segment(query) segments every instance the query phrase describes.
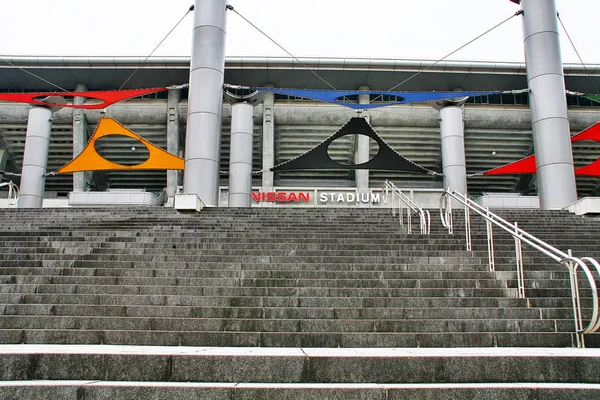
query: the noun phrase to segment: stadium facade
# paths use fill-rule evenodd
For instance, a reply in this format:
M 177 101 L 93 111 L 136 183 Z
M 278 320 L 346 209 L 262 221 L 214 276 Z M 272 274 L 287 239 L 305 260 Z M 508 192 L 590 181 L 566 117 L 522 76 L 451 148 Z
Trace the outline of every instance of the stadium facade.
M 339 170 L 269 171 L 271 167 L 306 152 L 330 136 L 355 115 L 367 117 L 374 130 L 396 151 L 411 161 L 430 170 L 445 174 L 441 135 L 442 115 L 451 108 L 461 110 L 457 118 L 463 122 L 465 162 L 468 192 L 473 196 L 495 193 L 537 195 L 539 188 L 537 175 L 484 176 L 480 173 L 533 154 L 531 94 L 522 90 L 530 88 L 525 63 L 365 59 L 307 59 L 242 57 L 225 59 L 224 83 L 246 87 L 259 87 L 327 89 L 324 80 L 335 87 L 350 90 L 388 90 L 403 81 L 402 91 L 502 91 L 506 93 L 418 104 L 395 105 L 363 112 L 293 96 L 265 93 L 248 102 L 253 121 L 252 158 L 252 205 L 262 205 L 262 193 L 311 191 L 313 198 L 319 198 L 319 191 L 360 193 L 379 189 L 387 178 L 398 186 L 421 193 L 439 193 L 445 185 L 442 176 L 388 171 Z M 49 83 L 75 91 L 112 90 L 121 86 L 136 69 L 126 88 L 175 87 L 166 91 L 121 102 L 101 110 L 81 110 L 64 108 L 53 112 L 47 171 L 51 173 L 68 162 L 84 148 L 101 116 L 109 116 L 163 149 L 186 158 L 189 134 L 189 89 L 176 86 L 194 81 L 189 72 L 194 58 L 154 58 L 112 57 L 13 57 L 0 67 L 0 92 L 39 92 L 56 90 Z M 176 171 L 96 171 L 92 173 L 52 174 L 46 176 L 44 198 L 66 198 L 70 192 L 102 191 L 120 189 L 133 189 L 172 196 L 184 183 L 183 173 Z M 594 93 L 600 66 L 563 65 L 570 130 L 572 135 L 598 122 L 600 105 L 574 93 Z M 0 103 L 0 142 L 2 152 L 0 168 L 8 179 L 18 182 L 23 165 L 29 104 Z M 230 93 L 221 107 L 221 138 L 218 167 L 220 194 L 217 205 L 227 205 L 231 148 L 232 114 L 237 93 Z M 374 157 L 378 149 L 377 143 L 360 135 L 349 135 L 335 141 L 329 148 L 329 156 L 341 164 L 352 164 Z M 129 143 L 105 143 L 96 150 L 111 160 L 128 165 L 141 157 Z M 600 154 L 598 142 L 584 141 L 573 144 L 573 162 L 576 169 L 594 162 Z M 596 196 L 600 193 L 600 180 L 596 177 L 577 176 L 577 197 Z M 389 99 L 363 96 L 346 100 L 365 103 Z M 23 72 L 31 71 L 44 80 Z

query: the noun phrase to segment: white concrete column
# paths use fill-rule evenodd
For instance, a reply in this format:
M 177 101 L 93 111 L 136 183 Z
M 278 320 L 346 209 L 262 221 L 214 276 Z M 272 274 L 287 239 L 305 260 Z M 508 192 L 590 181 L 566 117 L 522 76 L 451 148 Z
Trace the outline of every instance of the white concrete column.
M 444 189 L 449 189 L 467 195 L 466 163 L 464 144 L 464 111 L 462 105 L 446 105 L 440 109 L 441 150 L 442 154 L 442 159 L 443 179 Z
M 168 93 L 167 110 L 167 151 L 174 155 L 179 156 L 180 148 L 180 139 L 181 135 L 179 117 L 178 106 L 181 96 L 181 89 L 169 89 Z M 174 197 L 181 180 L 181 171 L 177 170 L 167 170 L 167 187 L 166 192 L 167 198 Z
M 23 161 L 18 208 L 41 208 L 43 203 L 43 199 L 45 187 L 45 175 L 47 171 L 47 166 L 52 119 L 52 111 L 46 107 L 35 106 L 29 112 L 25 146 Z
M 1 171 L 5 170 L 7 162 L 8 162 L 8 152 L 4 149 L 0 149 L 0 171 Z
M 274 99 L 274 93 L 269 93 L 265 92 L 263 95 L 263 134 L 262 145 L 263 151 L 262 156 L 263 162 L 262 167 L 263 171 L 262 178 L 262 191 L 271 191 L 274 186 L 274 173 L 268 169 L 272 168 L 275 164 L 274 126 L 275 128 L 274 111 L 275 102 Z
M 368 162 L 370 158 L 370 150 L 369 146 L 370 138 L 364 135 L 357 135 L 356 154 L 355 164 L 359 164 Z M 369 190 L 369 170 L 360 169 L 355 171 L 356 186 L 361 193 Z M 358 96 L 359 104 L 370 104 L 370 94 L 363 94 Z M 364 111 L 364 115 L 367 121 L 370 122 L 370 116 L 367 111 Z M 368 86 L 361 86 L 358 90 L 365 91 L 369 90 Z
M 185 155 L 184 192 L 198 195 L 206 206 L 217 206 L 219 201 L 220 155 L 224 73 L 226 29 L 226 0 L 195 0 L 195 11 L 192 53 L 190 72 Z
M 88 141 L 88 129 L 87 120 L 83 109 L 73 108 L 73 158 L 77 157 L 84 149 Z M 73 175 L 73 191 L 86 191 L 88 185 L 91 179 L 91 172 L 75 172 Z M 76 96 L 73 100 L 73 104 L 80 105 L 84 104 L 86 98 Z M 80 84 L 78 84 L 75 89 L 76 92 L 82 92 L 88 90 L 87 86 Z
M 570 137 L 570 128 L 568 119 L 557 15 L 555 0 L 522 0 L 524 40 L 528 84 L 530 89 L 530 106 L 532 119 L 533 141 L 536 163 L 540 203 L 541 209 L 561 209 L 577 200 L 577 195 Z
M 232 105 L 231 136 L 229 173 L 229 194 L 228 203 L 229 207 L 251 207 L 253 142 L 253 106 L 246 102 L 239 102 Z

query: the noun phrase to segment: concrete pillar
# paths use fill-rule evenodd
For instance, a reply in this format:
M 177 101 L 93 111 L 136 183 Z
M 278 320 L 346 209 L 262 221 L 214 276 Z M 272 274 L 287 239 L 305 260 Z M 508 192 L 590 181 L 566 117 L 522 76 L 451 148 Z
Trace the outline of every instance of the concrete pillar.
M 88 141 L 88 126 L 86 117 L 83 109 L 73 108 L 73 158 L 77 157 L 84 149 Z M 86 191 L 88 185 L 91 179 L 91 174 L 88 172 L 75 172 L 73 175 L 73 191 Z M 76 96 L 73 100 L 73 104 L 80 105 L 84 104 L 85 98 Z M 78 84 L 75 89 L 76 92 L 82 92 L 88 90 L 87 86 L 80 84 Z
M 9 156 L 8 152 L 4 149 L 0 149 L 0 171 L 4 171 L 6 167 L 7 161 L 8 163 Z
M 253 106 L 246 102 L 240 102 L 232 105 L 231 136 L 229 173 L 229 207 L 250 207 L 251 203 L 252 179 L 253 134 Z
M 262 167 L 263 171 L 262 178 L 262 191 L 271 191 L 274 186 L 274 172 L 268 170 L 275 165 L 275 153 L 274 128 L 275 124 L 274 115 L 274 93 L 263 93 L 263 134 L 262 144 L 263 152 L 262 156 L 263 162 Z
M 442 153 L 442 164 L 444 189 L 449 189 L 463 194 L 467 194 L 466 162 L 464 144 L 464 112 L 462 104 L 457 104 L 451 103 L 440 108 L 441 151 Z
M 46 107 L 35 106 L 29 112 L 28 124 L 27 128 L 24 154 L 18 208 L 42 208 L 45 185 L 45 175 L 47 171 L 47 165 L 52 119 L 52 111 Z
M 223 96 L 226 28 L 226 0 L 195 0 L 195 9 L 192 53 L 190 71 L 184 177 L 184 192 L 198 195 L 206 206 L 218 206 L 220 167 L 221 126 Z
M 576 201 L 577 195 L 570 137 L 570 128 L 568 119 L 557 15 L 555 0 L 522 0 L 524 41 L 527 75 L 530 92 L 530 105 L 532 120 L 533 142 L 536 158 L 540 205 L 541 209 L 560 209 Z
M 369 146 L 370 138 L 364 135 L 357 135 L 356 154 L 355 164 L 360 164 L 369 161 L 370 157 L 370 150 Z M 355 171 L 356 182 L 356 186 L 361 193 L 369 190 L 369 170 L 360 169 Z M 358 96 L 359 104 L 370 104 L 370 94 L 363 94 Z M 364 111 L 364 115 L 368 122 L 370 122 L 370 117 L 367 111 Z M 361 86 L 358 90 L 369 90 L 369 86 Z
M 169 89 L 168 93 L 167 112 L 167 151 L 172 154 L 179 156 L 180 148 L 180 139 L 181 135 L 179 118 L 178 105 L 181 98 L 181 89 Z M 167 170 L 167 187 L 166 192 L 167 198 L 174 197 L 181 178 L 181 171 L 177 170 Z

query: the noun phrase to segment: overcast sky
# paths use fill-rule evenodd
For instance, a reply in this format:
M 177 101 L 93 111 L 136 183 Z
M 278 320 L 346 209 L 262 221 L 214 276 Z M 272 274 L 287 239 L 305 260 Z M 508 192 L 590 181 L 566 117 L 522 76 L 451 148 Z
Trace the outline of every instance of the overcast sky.
M 515 13 L 520 7 L 507 0 L 237 0 L 229 0 L 235 9 L 297 57 L 322 57 L 416 59 L 438 60 Z M 3 0 L 0 18 L 0 55 L 36 55 L 121 56 L 126 55 L 147 56 L 186 13 L 193 0 L 31 0 L 13 1 Z M 556 0 L 561 19 L 586 64 L 600 63 L 600 35 L 596 32 L 600 9 L 600 0 Z M 453 60 L 524 61 L 521 17 L 516 17 L 447 59 Z M 236 14 L 228 11 L 227 56 L 288 56 Z M 158 49 L 154 55 L 190 56 L 191 32 L 194 17 L 190 13 Z M 563 62 L 580 63 L 562 28 Z

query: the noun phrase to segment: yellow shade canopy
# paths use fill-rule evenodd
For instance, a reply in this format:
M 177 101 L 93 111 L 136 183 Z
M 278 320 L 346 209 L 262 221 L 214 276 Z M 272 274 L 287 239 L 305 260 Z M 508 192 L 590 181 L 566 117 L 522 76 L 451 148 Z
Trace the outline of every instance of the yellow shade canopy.
M 101 118 L 95 132 L 83 151 L 73 160 L 58 170 L 58 173 L 63 173 L 104 170 L 184 170 L 184 160 L 154 145 L 123 126 L 115 120 L 111 118 Z M 138 141 L 145 146 L 148 151 L 149 155 L 147 159 L 139 164 L 135 165 L 124 165 L 113 162 L 101 156 L 97 151 L 95 145 L 97 140 L 110 135 L 118 135 L 125 136 Z

